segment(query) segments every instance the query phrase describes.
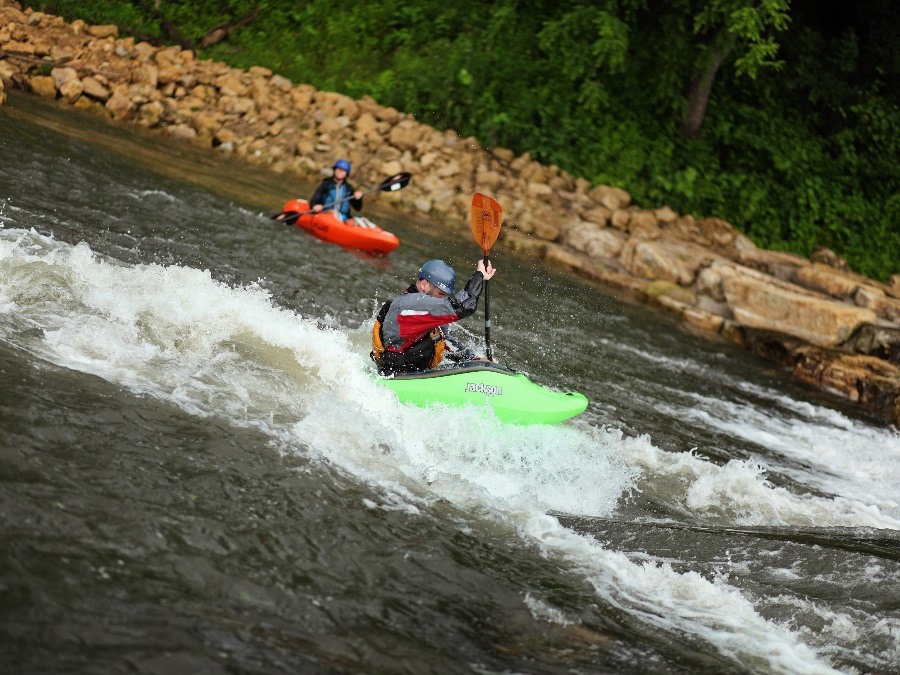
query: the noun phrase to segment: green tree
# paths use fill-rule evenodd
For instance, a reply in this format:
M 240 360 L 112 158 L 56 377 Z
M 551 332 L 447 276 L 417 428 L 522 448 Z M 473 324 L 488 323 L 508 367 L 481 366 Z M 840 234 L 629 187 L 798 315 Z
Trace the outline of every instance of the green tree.
M 787 29 L 789 21 L 790 0 L 712 0 L 705 3 L 694 16 L 693 31 L 696 38 L 696 65 L 689 82 L 687 108 L 681 127 L 685 136 L 695 139 L 699 136 L 717 73 L 724 63 L 732 58 L 736 74 L 755 79 L 762 68 L 780 68 L 785 64 L 776 58 L 779 48 L 774 35 Z

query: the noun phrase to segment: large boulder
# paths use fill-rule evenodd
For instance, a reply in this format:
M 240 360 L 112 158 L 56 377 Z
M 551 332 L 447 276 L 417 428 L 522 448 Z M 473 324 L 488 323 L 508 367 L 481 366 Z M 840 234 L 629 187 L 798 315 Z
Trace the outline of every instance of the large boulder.
M 626 208 L 631 204 L 631 197 L 628 192 L 620 188 L 603 185 L 598 185 L 588 192 L 588 196 L 594 201 L 603 206 L 613 211 Z
M 792 281 L 796 278 L 797 270 L 811 264 L 808 260 L 792 253 L 759 249 L 754 246 L 750 246 L 739 250 L 735 260 L 742 265 L 765 273 L 781 280 Z
M 618 258 L 625 244 L 625 235 L 616 230 L 599 226 L 594 223 L 586 221 L 577 221 L 566 228 L 562 237 L 561 242 L 577 251 L 581 251 L 591 257 L 606 260 Z
M 128 87 L 124 85 L 117 85 L 113 91 L 112 95 L 106 102 L 105 107 L 111 117 L 118 120 L 129 120 L 134 117 L 137 107 L 129 95 Z
M 871 356 L 842 353 L 807 345 L 798 348 L 793 367 L 794 376 L 820 388 L 843 393 L 847 398 L 858 403 L 890 420 L 896 425 L 900 425 L 900 368 L 893 364 Z
M 421 140 L 428 130 L 428 128 L 410 118 L 399 121 L 393 128 L 388 137 L 390 144 L 401 150 L 406 150 L 415 151 L 418 147 Z
M 712 251 L 691 243 L 663 237 L 657 240 L 649 241 L 632 236 L 625 244 L 621 254 L 622 265 L 633 274 L 646 279 L 671 281 L 685 286 L 693 284 L 700 269 L 721 259 Z
M 631 236 L 638 239 L 651 240 L 661 237 L 661 231 L 654 211 L 635 211 L 628 220 L 628 231 Z
M 57 93 L 53 78 L 49 76 L 37 75 L 38 76 L 33 76 L 27 81 L 32 92 L 40 96 L 50 98 L 55 98 Z
M 85 27 L 85 32 L 86 32 L 93 37 L 102 39 L 105 38 L 113 38 L 118 37 L 118 27 L 115 25 L 89 25 Z
M 110 98 L 111 92 L 107 86 L 102 82 L 101 77 L 87 76 L 82 81 L 82 91 L 84 95 L 98 101 L 105 102 Z
M 818 346 L 833 347 L 845 342 L 862 324 L 875 323 L 876 314 L 869 310 L 833 301 L 821 296 L 805 292 L 801 289 L 743 268 L 734 267 L 729 270 L 722 268 L 722 286 L 727 303 L 739 323 L 748 327 L 773 331 L 797 337 Z
M 825 264 L 814 262 L 809 265 L 796 268 L 793 277 L 794 282 L 806 288 L 823 292 L 833 297 L 843 299 L 852 297 L 860 285 L 861 280 L 852 275 Z
M 866 324 L 858 329 L 853 335 L 842 347 L 853 352 L 873 356 L 890 362 L 900 367 L 900 327 Z

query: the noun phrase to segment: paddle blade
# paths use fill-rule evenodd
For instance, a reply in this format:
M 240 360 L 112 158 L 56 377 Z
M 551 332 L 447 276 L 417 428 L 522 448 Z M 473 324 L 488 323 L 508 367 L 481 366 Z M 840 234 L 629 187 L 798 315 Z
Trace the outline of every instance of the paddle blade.
M 302 214 L 294 212 L 283 212 L 271 218 L 286 225 L 294 225 L 299 218 Z
M 411 177 L 410 173 L 403 172 L 395 175 L 384 180 L 377 188 L 377 190 L 384 191 L 394 191 L 404 188 L 409 182 Z
M 477 192 L 473 197 L 471 211 L 471 228 L 475 240 L 482 250 L 486 258 L 489 254 L 490 248 L 496 241 L 500 232 L 502 220 L 502 208 L 496 200 Z

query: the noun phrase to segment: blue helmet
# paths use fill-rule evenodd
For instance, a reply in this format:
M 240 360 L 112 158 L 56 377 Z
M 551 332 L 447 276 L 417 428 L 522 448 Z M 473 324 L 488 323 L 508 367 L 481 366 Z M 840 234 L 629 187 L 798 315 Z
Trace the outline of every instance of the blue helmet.
M 419 270 L 417 278 L 426 280 L 442 291 L 450 295 L 454 293 L 456 277 L 455 271 L 449 264 L 442 260 L 434 259 L 424 263 Z
M 334 163 L 333 168 L 338 169 L 342 169 L 346 171 L 349 176 L 351 169 L 351 163 L 347 160 L 343 159 L 339 159 Z

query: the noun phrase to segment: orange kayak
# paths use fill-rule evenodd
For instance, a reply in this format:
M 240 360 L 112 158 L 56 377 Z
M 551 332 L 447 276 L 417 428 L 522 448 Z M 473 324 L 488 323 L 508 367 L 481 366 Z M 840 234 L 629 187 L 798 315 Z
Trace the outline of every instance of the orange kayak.
M 323 211 L 319 213 L 304 213 L 311 209 L 307 200 L 294 199 L 286 203 L 283 208 L 283 215 L 302 214 L 295 222 L 296 226 L 301 227 L 320 239 L 351 249 L 359 250 L 379 255 L 385 255 L 396 249 L 400 242 L 397 236 L 380 228 L 364 218 L 357 217 L 342 221 L 337 218 L 332 211 Z

